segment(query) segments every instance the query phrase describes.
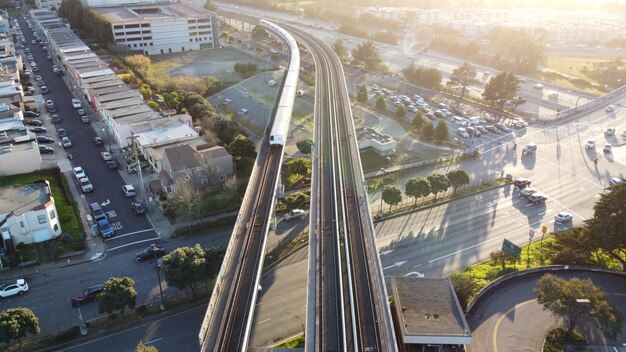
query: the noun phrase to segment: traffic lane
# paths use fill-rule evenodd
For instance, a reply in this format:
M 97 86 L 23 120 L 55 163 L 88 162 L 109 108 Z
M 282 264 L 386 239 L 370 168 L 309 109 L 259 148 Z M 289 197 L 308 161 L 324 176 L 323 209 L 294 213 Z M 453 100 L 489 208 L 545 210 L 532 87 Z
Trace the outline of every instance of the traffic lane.
M 467 347 L 469 351 L 496 351 L 493 347 L 494 334 L 496 338 L 497 350 L 501 351 L 528 350 L 535 350 L 533 343 L 540 341 L 552 324 L 554 319 L 536 302 L 534 291 L 537 281 L 542 275 L 532 275 L 501 286 L 479 305 L 474 310 L 475 315 L 467 317 L 473 336 L 472 344 Z M 602 273 L 585 273 L 557 272 L 558 277 L 569 280 L 574 277 L 582 279 L 590 279 L 604 291 L 617 309 L 624 315 L 626 311 L 626 280 L 616 280 L 615 276 Z M 605 341 L 599 336 L 594 333 L 585 335 L 591 337 L 589 344 L 607 344 L 618 346 L 626 334 L 626 327 L 623 327 L 621 334 L 614 341 Z
M 145 322 L 139 322 L 135 325 L 121 331 L 102 336 L 93 331 L 89 332 L 94 335 L 93 339 L 59 351 L 73 352 L 94 351 L 92 352 L 125 351 L 133 352 L 139 342 L 153 346 L 161 351 L 196 351 L 200 349 L 198 337 L 199 328 L 202 323 L 208 302 L 203 301 L 197 305 L 168 315 L 156 317 Z

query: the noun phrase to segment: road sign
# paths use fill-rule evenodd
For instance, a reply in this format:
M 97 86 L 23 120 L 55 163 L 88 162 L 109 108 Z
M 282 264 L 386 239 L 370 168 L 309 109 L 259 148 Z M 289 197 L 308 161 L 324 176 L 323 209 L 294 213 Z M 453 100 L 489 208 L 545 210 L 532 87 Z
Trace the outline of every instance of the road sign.
M 513 254 L 517 259 L 521 259 L 521 256 L 522 248 L 514 244 L 510 241 L 506 239 L 504 239 L 502 247 L 502 250 L 509 253 Z
M 532 230 L 529 230 L 529 236 L 531 240 L 533 238 L 535 233 L 534 230 L 530 229 Z
M 541 230 L 544 235 L 546 234 L 548 229 L 547 226 L 543 225 Z

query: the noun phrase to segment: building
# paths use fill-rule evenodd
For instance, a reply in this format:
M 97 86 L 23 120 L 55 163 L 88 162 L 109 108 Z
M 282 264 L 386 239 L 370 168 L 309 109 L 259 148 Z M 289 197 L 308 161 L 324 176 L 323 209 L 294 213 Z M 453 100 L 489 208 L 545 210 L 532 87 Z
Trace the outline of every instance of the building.
M 101 0 L 93 1 L 87 0 L 83 2 L 110 22 L 114 40 L 116 44 L 147 55 L 181 52 L 217 47 L 217 25 L 214 14 L 197 5 L 183 1 L 174 3 L 170 2 L 160 2 L 148 4 L 143 2 L 129 4 L 116 1 L 105 1 Z
M 388 135 L 379 133 L 373 129 L 368 127 L 360 127 L 355 130 L 358 140 L 359 150 L 364 151 L 370 149 L 382 156 L 388 156 L 394 153 L 397 143 L 395 139 Z
M 198 148 L 194 148 L 187 144 L 183 144 L 167 148 L 163 151 L 162 164 L 163 168 L 159 175 L 161 186 L 161 190 L 153 189 L 153 193 L 159 193 L 162 191 L 169 193 L 176 192 L 175 185 L 176 181 L 182 178 L 188 179 L 193 186 L 198 189 L 216 189 L 234 174 L 234 160 L 224 147 L 216 146 L 204 149 Z
M 0 188 L 0 231 L 3 242 L 3 246 L 9 253 L 11 244 L 16 247 L 21 243 L 38 243 L 58 237 L 62 232 L 61 226 L 55 204 L 48 181 L 42 180 L 26 186 L 11 186 Z
M 52 10 L 53 8 L 58 10 L 60 8 L 62 0 L 35 0 L 35 5 L 36 3 L 37 8 L 42 9 L 48 10 Z
M 400 345 L 400 351 L 464 351 L 462 345 L 471 344 L 471 333 L 450 279 L 403 277 L 392 277 L 392 289 L 393 295 L 392 314 L 396 331 Z
M 33 133 L 27 131 L 24 125 L 21 117 L 8 117 L 6 118 L 0 118 L 0 176 L 32 172 L 41 168 L 42 158 L 36 141 Z M 7 106 L 0 103 L 0 116 L 4 113 Z M 22 116 L 19 110 L 14 110 L 11 114 L 17 112 L 18 116 Z

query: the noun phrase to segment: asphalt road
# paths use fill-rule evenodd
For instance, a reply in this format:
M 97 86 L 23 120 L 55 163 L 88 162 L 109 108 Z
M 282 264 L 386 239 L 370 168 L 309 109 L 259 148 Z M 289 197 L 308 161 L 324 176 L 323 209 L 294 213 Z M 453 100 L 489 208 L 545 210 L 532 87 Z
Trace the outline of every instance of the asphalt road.
M 520 351 L 540 351 L 543 341 L 539 336 L 544 336 L 547 331 L 556 325 L 554 318 L 537 303 L 534 291 L 539 275 L 518 280 L 497 289 L 475 309 L 476 315 L 467 317 L 473 337 L 473 343 L 467 347 L 468 352 L 490 351 L 494 352 L 503 351 L 511 352 Z M 562 273 L 557 276 L 566 279 L 570 279 L 574 277 L 585 279 L 589 278 L 605 292 L 622 315 L 626 317 L 626 280 L 621 280 L 612 275 L 597 273 Z M 589 328 L 583 329 L 588 339 L 588 343 L 592 345 L 607 345 L 612 347 L 599 349 L 603 351 L 622 351 L 626 350 L 622 345 L 626 336 L 626 326 L 624 326 L 621 334 L 617 339 L 606 341 L 601 335 Z

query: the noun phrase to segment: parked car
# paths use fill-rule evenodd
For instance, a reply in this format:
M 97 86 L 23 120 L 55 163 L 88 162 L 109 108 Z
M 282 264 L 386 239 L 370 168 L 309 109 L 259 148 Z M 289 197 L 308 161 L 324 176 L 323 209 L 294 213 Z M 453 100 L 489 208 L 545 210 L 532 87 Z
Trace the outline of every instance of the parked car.
M 60 138 L 67 137 L 68 135 L 67 131 L 63 128 L 59 128 L 57 131 L 57 133 Z
M 32 126 L 43 126 L 43 122 L 41 120 L 35 119 L 31 119 L 29 120 L 25 120 L 24 123 L 25 125 Z
M 72 147 L 72 143 L 69 137 L 62 137 L 61 140 L 62 145 L 64 148 L 68 148 Z
M 60 123 L 62 120 L 60 116 L 56 114 L 53 114 L 51 117 L 52 122 L 56 124 Z
M 607 144 L 604 145 L 603 150 L 604 153 L 611 153 L 612 151 L 612 145 L 607 143 Z
M 476 126 L 474 127 L 482 133 L 485 134 L 489 132 L 485 127 L 481 126 Z
M 79 166 L 73 168 L 73 172 L 77 180 L 79 180 L 82 178 L 83 178 L 87 177 L 85 172 L 83 168 Z
M 83 115 L 85 116 L 81 116 L 81 121 L 84 123 L 90 123 L 90 119 L 89 116 Z
M 605 112 L 610 113 L 615 111 L 613 110 L 615 110 L 613 105 L 609 105 L 609 106 L 605 108 Z
M 492 125 L 487 125 L 489 126 L 485 126 L 485 127 L 488 131 L 496 134 L 500 134 L 502 132 L 494 126 Z
M 106 218 L 103 219 L 99 220 L 98 220 L 97 224 L 99 234 L 104 238 L 110 238 L 114 235 L 114 230 Z
M 80 100 L 75 98 L 73 99 L 72 100 L 72 104 L 73 108 L 78 109 L 82 108 L 82 104 Z
M 528 123 L 522 120 L 516 120 L 512 122 L 512 125 L 517 128 L 524 128 L 528 126 Z
M 304 218 L 306 214 L 304 210 L 299 209 L 295 209 L 291 211 L 285 214 L 284 213 L 283 219 L 287 221 L 295 220 L 296 219 L 300 219 Z
M 504 125 L 500 123 L 496 123 L 498 124 L 495 124 L 495 127 L 501 131 L 504 132 L 510 132 L 510 129 Z
M 43 144 L 49 144 L 54 143 L 54 139 L 51 138 L 46 136 L 37 136 L 36 139 L 38 143 Z
M 34 127 L 28 130 L 30 131 L 38 134 L 43 133 L 47 133 L 47 129 L 44 127 Z
M 103 141 L 101 137 L 96 136 L 96 137 L 93 138 L 93 141 L 95 145 L 99 146 L 103 145 Z
M 122 187 L 122 189 L 124 193 L 127 197 L 131 197 L 136 196 L 136 191 L 134 187 L 134 186 L 127 184 Z
M 555 215 L 554 218 L 555 222 L 560 223 L 572 221 L 573 217 L 569 212 L 562 211 Z
M 78 115 L 81 116 L 85 116 L 86 114 L 85 110 L 81 108 L 82 109 L 78 109 Z
M 530 186 L 532 182 L 531 181 L 530 179 L 524 178 L 519 178 L 513 181 L 514 186 L 521 190 L 521 189 L 525 189 L 525 188 Z
M 593 139 L 588 139 L 584 145 L 585 149 L 594 149 L 595 147 L 595 140 Z
M 104 161 L 108 161 L 112 160 L 112 155 L 108 152 L 100 152 L 101 156 Z
M 533 188 L 529 187 L 527 187 L 525 188 L 519 192 L 519 195 L 522 197 L 527 197 L 537 192 L 537 190 Z
M 54 153 L 54 149 L 52 147 L 39 145 L 39 149 L 40 153 L 45 154 L 50 154 Z
M 91 286 L 84 290 L 78 293 L 74 299 L 72 299 L 72 307 L 76 307 L 80 304 L 86 303 L 94 301 L 96 297 L 104 291 L 104 285 L 100 284 Z
M 528 143 L 522 150 L 522 155 L 533 154 L 533 155 L 536 153 L 537 149 L 537 145 L 534 143 Z
M 534 85 L 533 88 L 541 90 L 545 88 L 544 87 L 541 83 L 538 83 Z
M 134 214 L 137 215 L 145 214 L 146 210 L 143 204 L 138 202 L 132 202 L 131 204 L 131 208 Z
M 456 133 L 462 137 L 465 138 L 469 138 L 469 134 L 467 132 L 464 128 L 460 127 L 461 128 L 457 128 Z
M 606 130 L 604 132 L 604 136 L 606 137 L 610 137 L 615 135 L 616 129 L 614 128 L 606 128 Z
M 91 212 L 96 222 L 102 219 L 106 219 L 106 215 L 99 203 L 91 203 L 89 206 Z
M 41 85 L 40 88 L 42 95 L 48 94 L 49 93 L 49 89 L 45 85 Z
M 23 279 L 14 279 L 12 280 L 8 280 L 0 284 L 0 298 L 4 298 L 9 297 L 15 295 L 21 295 L 28 291 L 29 288 L 27 282 Z
M 46 100 L 46 105 L 47 109 L 51 112 L 56 112 L 56 107 L 53 101 L 51 100 Z
M 136 253 L 135 258 L 136 261 L 139 262 L 146 260 L 158 258 L 163 256 L 166 254 L 166 250 L 162 246 L 158 246 L 154 244 L 153 244 L 140 252 Z
M 93 186 L 89 179 L 86 177 L 79 179 L 80 186 L 83 192 L 87 193 L 88 192 L 92 192 L 93 190 Z
M 23 113 L 24 117 L 29 118 L 35 118 L 39 117 L 39 113 L 32 111 L 24 111 Z

